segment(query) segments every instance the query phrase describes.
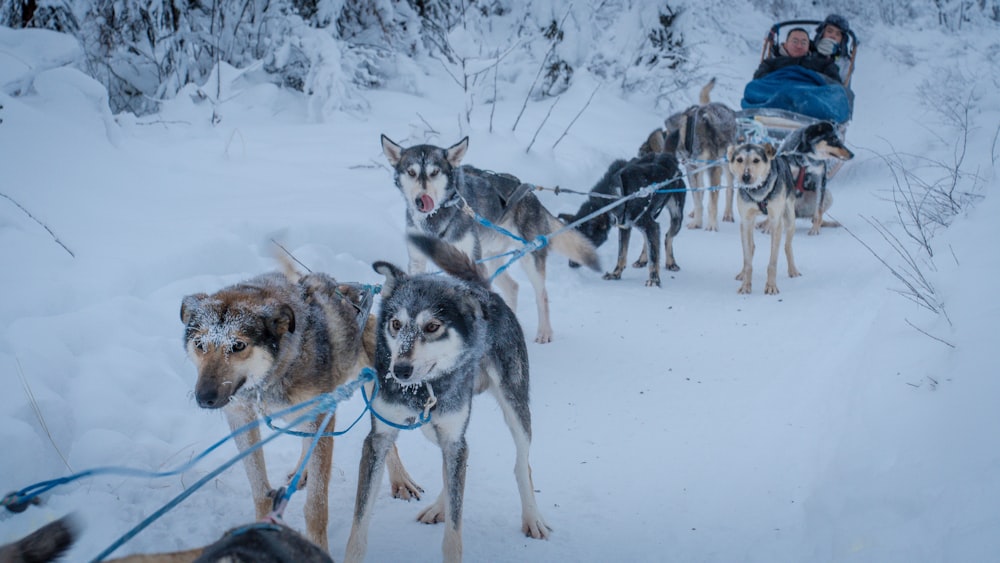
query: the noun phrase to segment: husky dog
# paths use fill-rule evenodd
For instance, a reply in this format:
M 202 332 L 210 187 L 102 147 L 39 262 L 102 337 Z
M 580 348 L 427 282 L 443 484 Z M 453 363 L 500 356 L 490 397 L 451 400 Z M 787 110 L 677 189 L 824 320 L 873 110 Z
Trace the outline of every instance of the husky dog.
M 185 349 L 199 371 L 194 395 L 200 408 L 223 409 L 233 431 L 262 415 L 276 411 L 325 393 L 355 377 L 364 367 L 373 365 L 375 345 L 374 318 L 358 305 L 366 296 L 361 288 L 338 284 L 332 277 L 319 273 L 300 276 L 286 260 L 284 272 L 267 273 L 209 295 L 201 293 L 184 297 L 179 314 L 185 326 Z M 308 537 L 319 546 L 327 549 L 328 489 L 332 460 L 333 438 L 320 438 L 306 468 L 309 483 L 305 511 Z M 258 520 L 263 519 L 273 507 L 263 453 L 259 448 L 244 460 Z M 422 490 L 410 479 L 395 450 L 388 453 L 393 495 L 402 498 L 418 497 Z M 237 446 L 242 452 L 261 440 L 257 427 L 236 437 Z M 318 432 L 323 414 L 307 425 L 306 432 Z M 304 457 L 312 437 L 302 439 Z M 332 431 L 336 423 L 332 418 L 325 431 Z
M 398 429 L 383 420 L 406 425 L 430 418 L 421 428 L 426 436 L 442 448 L 444 486 L 436 502 L 418 515 L 418 520 L 425 523 L 445 522 L 443 553 L 445 562 L 462 560 L 461 524 L 468 448 L 465 437 L 474 394 L 489 390 L 499 404 L 516 446 L 515 476 L 522 504 L 522 532 L 536 539 L 547 538 L 551 531 L 541 516 L 535 500 L 528 454 L 531 435 L 528 358 L 524 336 L 513 312 L 496 293 L 491 292 L 483 272 L 464 253 L 435 237 L 411 235 L 408 242 L 453 277 L 426 274 L 410 276 L 392 264 L 376 261 L 374 269 L 387 277 L 382 289 L 382 307 L 379 315 L 375 369 L 380 389 L 372 401 L 373 425 L 362 450 L 354 518 L 345 556 L 346 562 L 358 562 L 364 558 L 375 498 L 387 452 L 398 436 Z
M 724 172 L 726 177 L 726 203 L 722 221 L 733 222 L 733 180 L 722 160 L 728 147 L 736 142 L 737 128 L 736 113 L 725 104 L 710 101 L 710 93 L 716 83 L 713 77 L 700 92 L 700 104 L 666 118 L 664 131 L 666 151 L 675 153 L 681 163 L 685 166 L 694 204 L 691 222 L 686 226 L 693 229 L 701 228 L 703 223 L 703 188 L 711 187 L 705 230 L 718 231 L 717 217 L 719 193 L 718 189 Z M 708 183 L 704 183 L 707 175 Z
M 823 216 L 832 205 L 833 197 L 826 187 L 828 176 L 828 158 L 846 162 L 854 157 L 853 152 L 846 148 L 832 123 L 823 121 L 803 127 L 794 131 L 786 137 L 778 149 L 778 154 L 788 154 L 796 156 L 790 163 L 795 180 L 796 192 L 795 213 L 797 218 L 812 218 L 812 224 L 808 235 L 819 235 L 821 226 L 836 227 L 839 223 L 823 220 Z
M 795 223 L 795 191 L 790 164 L 794 157 L 789 155 L 777 155 L 774 147 L 770 144 L 747 144 L 733 145 L 727 154 L 730 169 L 738 189 L 737 207 L 741 218 L 740 230 L 743 253 L 743 267 L 735 279 L 743 281 L 738 293 L 746 294 L 751 292 L 752 264 L 754 249 L 753 234 L 756 216 L 761 213 L 767 213 L 770 224 L 771 250 L 767 271 L 765 294 L 775 294 L 780 293 L 776 284 L 776 272 L 781 232 L 785 231 L 785 253 L 787 260 L 789 277 L 797 277 L 801 275 L 795 266 L 792 247 Z
M 547 235 L 563 226 L 530 191 L 533 187 L 510 175 L 487 172 L 468 165 L 459 165 L 468 148 L 468 137 L 446 149 L 430 145 L 420 145 L 404 148 L 382 134 L 381 140 L 384 153 L 394 169 L 395 184 L 406 200 L 406 226 L 408 232 L 435 236 L 457 247 L 475 260 L 497 256 L 521 244 L 510 237 L 482 224 L 467 211 L 466 207 L 480 216 L 525 240 L 535 240 L 538 235 Z M 538 313 L 538 328 L 535 342 L 549 343 L 552 337 L 545 277 L 548 247 L 543 247 L 520 261 L 534 289 Z M 551 246 L 557 252 L 599 271 L 600 267 L 595 248 L 580 234 L 571 230 L 550 239 Z M 506 271 L 495 279 L 511 310 L 516 310 L 517 284 Z M 426 258 L 413 245 L 409 245 L 409 274 L 425 272 Z M 490 273 L 502 266 L 503 261 L 493 260 L 486 264 Z
M 216 542 L 203 548 L 177 552 L 133 555 L 107 561 L 109 563 L 283 563 L 287 562 L 304 563 L 334 563 L 328 553 L 285 525 L 278 523 L 259 522 L 229 530 Z
M 583 204 L 575 215 L 561 214 L 560 220 L 572 223 L 608 205 L 613 199 L 601 196 L 628 196 L 654 184 L 665 183 L 649 196 L 634 198 L 578 226 L 577 229 L 597 247 L 606 241 L 612 226 L 618 227 L 619 241 L 618 259 L 614 271 L 605 274 L 604 279 L 619 280 L 626 263 L 631 228 L 635 226 L 644 234 L 645 242 L 642 254 L 633 267 L 649 266 L 648 286 L 660 286 L 659 263 L 660 226 L 657 219 L 664 206 L 670 213 L 670 225 L 664 241 L 666 270 L 679 271 L 673 252 L 673 240 L 680 230 L 685 199 L 685 191 L 676 158 L 670 154 L 652 152 L 630 161 L 616 160 L 591 191 L 593 195 Z
M 80 526 L 73 515 L 69 515 L 44 526 L 17 541 L 8 544 L 0 545 L 0 563 L 42 563 L 56 560 L 69 549 L 79 534 Z

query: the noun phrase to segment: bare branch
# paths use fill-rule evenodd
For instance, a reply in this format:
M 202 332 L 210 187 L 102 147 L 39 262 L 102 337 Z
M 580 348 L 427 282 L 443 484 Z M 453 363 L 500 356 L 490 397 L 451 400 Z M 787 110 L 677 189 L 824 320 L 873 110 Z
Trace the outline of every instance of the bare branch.
M 44 228 L 52 237 L 56 243 L 63 247 L 70 256 L 75 258 L 75 254 L 63 243 L 47 225 L 39 220 L 34 216 L 24 207 L 10 196 L 0 191 L 0 196 L 2 196 L 10 201 L 30 218 Z
M 558 144 L 567 134 L 569 130 L 580 116 L 585 111 L 600 88 L 601 84 L 599 83 L 590 96 L 585 104 L 569 124 L 561 135 L 552 146 L 553 150 Z
M 543 126 L 546 123 L 554 108 L 557 104 L 560 99 L 561 98 L 557 98 L 550 107 L 545 117 L 541 122 L 525 152 L 529 152 Z

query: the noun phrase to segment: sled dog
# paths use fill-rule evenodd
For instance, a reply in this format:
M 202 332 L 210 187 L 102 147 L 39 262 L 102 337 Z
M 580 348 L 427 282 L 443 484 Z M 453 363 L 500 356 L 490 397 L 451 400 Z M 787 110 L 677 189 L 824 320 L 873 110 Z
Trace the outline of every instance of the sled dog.
M 367 297 L 363 289 L 347 284 L 338 284 L 333 277 L 318 272 L 300 276 L 286 260 L 284 272 L 267 273 L 210 294 L 200 293 L 184 297 L 180 311 L 186 352 L 198 370 L 194 396 L 200 408 L 223 409 L 231 429 L 236 430 L 263 414 L 268 414 L 323 394 L 358 376 L 364 367 L 373 365 L 375 346 L 374 317 L 358 304 Z M 303 475 L 308 478 L 305 518 L 308 538 L 323 549 L 327 549 L 328 487 L 332 462 L 333 437 L 320 438 Z M 263 452 L 259 449 L 244 459 L 258 521 L 264 518 L 273 507 Z M 387 454 L 394 497 L 404 498 L 418 497 L 422 491 L 409 476 L 394 449 Z M 237 446 L 242 452 L 261 440 L 257 427 L 236 437 Z M 299 430 L 318 432 L 322 414 Z M 303 459 L 313 437 L 303 438 Z M 325 431 L 333 431 L 335 420 L 331 419 Z
M 605 274 L 604 279 L 619 280 L 626 263 L 631 229 L 634 225 L 644 234 L 645 243 L 642 254 L 632 267 L 643 267 L 648 265 L 649 275 L 646 286 L 660 286 L 659 261 L 660 226 L 657 218 L 665 206 L 670 214 L 670 224 L 664 240 L 665 268 L 670 271 L 679 271 L 673 252 L 673 240 L 680 230 L 686 194 L 676 158 L 671 154 L 651 152 L 645 156 L 627 161 L 620 159 L 612 163 L 604 175 L 591 190 L 591 195 L 574 215 L 562 214 L 559 219 L 571 224 L 606 206 L 615 200 L 603 196 L 630 196 L 645 187 L 663 183 L 650 196 L 634 198 L 578 226 L 578 230 L 597 248 L 605 242 L 612 227 L 618 227 L 619 241 L 618 259 L 614 271 Z
M 777 154 L 772 144 L 747 144 L 733 145 L 727 152 L 729 167 L 738 190 L 737 207 L 741 219 L 740 232 L 743 255 L 743 267 L 735 279 L 743 281 L 738 292 L 744 294 L 751 293 L 752 261 L 755 247 L 753 238 L 756 215 L 766 212 L 770 224 L 771 248 L 765 287 L 765 294 L 777 294 L 776 272 L 781 232 L 785 232 L 785 253 L 787 260 L 789 277 L 801 276 L 795 265 L 792 249 L 792 240 L 795 228 L 794 197 L 794 183 L 789 162 L 794 156 Z
M 474 394 L 489 390 L 499 404 L 516 445 L 515 475 L 522 507 L 522 531 L 531 538 L 546 538 L 551 533 L 536 504 L 528 456 L 531 436 L 528 358 L 524 335 L 512 310 L 489 287 L 482 270 L 465 253 L 435 237 L 411 234 L 408 242 L 452 277 L 428 274 L 411 276 L 388 262 L 375 262 L 374 269 L 386 277 L 381 292 L 383 299 L 378 321 L 376 363 L 379 390 L 372 401 L 372 428 L 365 440 L 361 456 L 354 518 L 344 561 L 357 563 L 364 558 L 376 494 L 388 450 L 394 443 L 400 429 L 385 422 L 409 426 L 419 419 L 425 421 L 420 430 L 443 451 L 443 489 L 435 502 L 417 516 L 424 523 L 444 522 L 443 556 L 448 563 L 462 560 L 462 515 L 468 448 L 465 435 Z M 391 532 L 385 531 L 385 537 L 391 540 Z
M 827 190 L 828 168 L 828 159 L 849 160 L 855 156 L 844 144 L 833 124 L 825 121 L 809 125 L 795 130 L 786 137 L 778 148 L 778 154 L 796 155 L 790 162 L 796 189 L 795 213 L 797 218 L 812 218 L 812 223 L 808 235 L 819 235 L 821 227 L 835 227 L 840 225 L 833 221 L 824 221 L 823 216 L 833 203 L 833 195 Z
M 547 235 L 564 226 L 541 203 L 531 191 L 533 187 L 508 174 L 495 173 L 460 164 L 468 148 L 468 137 L 446 149 L 431 145 L 418 145 L 404 148 L 382 134 L 381 140 L 384 154 L 393 167 L 395 184 L 406 201 L 406 232 L 433 236 L 457 247 L 474 260 L 498 256 L 522 243 L 477 221 L 469 210 L 525 240 L 534 241 L 538 235 Z M 537 304 L 538 328 L 535 341 L 541 343 L 551 342 L 553 332 L 550 324 L 548 298 L 545 282 L 548 247 L 544 247 L 519 260 L 534 289 Z M 596 250 L 583 236 L 571 230 L 553 237 L 549 241 L 555 251 L 596 270 L 600 270 Z M 517 284 L 506 271 L 496 277 L 497 284 L 511 310 L 516 310 Z M 425 272 L 426 257 L 409 243 L 409 274 Z M 503 259 L 487 261 L 487 269 L 491 274 L 505 263 Z
M 710 101 L 710 93 L 716 83 L 713 77 L 700 92 L 700 104 L 670 116 L 665 120 L 664 137 L 667 152 L 673 152 L 686 169 L 693 202 L 692 221 L 687 224 L 688 228 L 697 229 L 703 226 L 703 207 L 704 189 L 711 188 L 705 226 L 706 231 L 718 231 L 717 211 L 722 175 L 726 176 L 726 197 L 723 221 L 733 222 L 733 180 L 723 159 L 729 146 L 736 142 L 737 130 L 736 112 L 724 104 Z

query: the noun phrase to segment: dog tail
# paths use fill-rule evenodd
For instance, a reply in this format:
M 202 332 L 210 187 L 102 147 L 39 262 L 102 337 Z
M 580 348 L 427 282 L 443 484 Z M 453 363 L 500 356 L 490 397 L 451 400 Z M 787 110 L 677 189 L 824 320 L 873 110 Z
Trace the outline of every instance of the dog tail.
M 699 103 L 702 105 L 706 105 L 710 103 L 710 94 L 715 85 L 716 80 L 714 76 L 701 90 L 699 96 Z
M 489 287 L 489 282 L 484 267 L 473 262 L 471 258 L 454 246 L 438 238 L 420 234 L 410 234 L 408 240 L 413 245 L 446 273 L 458 279 L 482 285 Z
M 274 251 L 274 258 L 281 264 L 283 273 L 289 282 L 296 285 L 300 280 L 302 276 L 293 263 L 294 256 L 281 245 L 272 239 L 272 241 L 279 249 Z
M 556 252 L 568 258 L 573 262 L 584 265 L 600 273 L 601 268 L 596 248 L 590 240 L 576 229 L 568 229 L 550 238 L 549 243 Z M 549 232 L 554 232 L 565 228 L 564 224 L 554 216 L 548 213 Z
M 46 525 L 16 542 L 0 546 L 0 561 L 13 563 L 54 561 L 69 549 L 79 534 L 80 526 L 75 516 L 70 514 L 56 521 Z

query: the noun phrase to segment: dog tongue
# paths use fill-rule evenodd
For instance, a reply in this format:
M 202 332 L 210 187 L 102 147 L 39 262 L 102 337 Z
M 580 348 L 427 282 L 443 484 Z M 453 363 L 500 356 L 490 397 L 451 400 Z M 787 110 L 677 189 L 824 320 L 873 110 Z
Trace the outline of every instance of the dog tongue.
M 426 213 L 430 212 L 434 207 L 434 201 L 428 194 L 424 194 L 416 199 L 416 205 L 419 211 Z

